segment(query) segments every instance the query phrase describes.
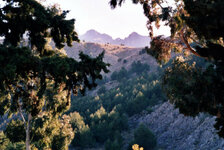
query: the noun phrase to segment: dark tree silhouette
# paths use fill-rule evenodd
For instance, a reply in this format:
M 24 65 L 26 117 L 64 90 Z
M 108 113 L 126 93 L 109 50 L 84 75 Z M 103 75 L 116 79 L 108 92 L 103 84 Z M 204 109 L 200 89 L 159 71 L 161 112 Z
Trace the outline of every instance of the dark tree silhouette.
M 217 129 L 220 136 L 224 137 L 224 67 L 224 43 L 223 39 L 224 35 L 224 18 L 222 14 L 224 13 L 224 1 L 220 0 L 174 0 L 175 4 L 168 3 L 171 1 L 165 0 L 132 0 L 133 3 L 139 3 L 143 6 L 144 14 L 148 19 L 147 26 L 150 32 L 150 35 L 152 39 L 151 48 L 146 48 L 147 52 L 156 58 L 160 63 L 167 62 L 171 57 L 171 52 L 182 51 L 189 52 L 194 55 L 203 58 L 210 63 L 210 65 L 200 68 L 194 64 L 190 64 L 185 60 L 179 57 L 173 63 L 172 67 L 168 68 L 165 74 L 163 84 L 168 97 L 175 106 L 179 108 L 181 113 L 194 116 L 201 112 L 205 112 L 217 117 L 215 127 Z M 161 36 L 155 37 L 153 35 L 153 22 L 158 29 L 160 26 L 160 22 L 164 22 L 171 30 L 171 35 L 168 39 Z M 121 5 L 125 0 L 110 0 L 110 4 L 114 9 L 117 5 Z
M 67 124 L 69 119 L 65 117 L 61 119 L 61 114 L 70 108 L 70 101 L 71 93 L 77 94 L 79 90 L 84 93 L 86 88 L 91 88 L 96 86 L 95 79 L 102 79 L 101 71 L 108 72 L 107 68 L 108 64 L 105 64 L 102 60 L 104 55 L 103 53 L 94 59 L 81 53 L 79 62 L 62 54 L 60 50 L 66 45 L 71 46 L 73 41 L 79 41 L 76 33 L 74 30 L 74 19 L 66 20 L 67 11 L 62 11 L 55 6 L 49 7 L 45 7 L 36 0 L 3 0 L 4 4 L 0 9 L 0 34 L 3 38 L 3 42 L 0 47 L 0 115 L 6 115 L 10 116 L 19 113 L 24 125 L 26 132 L 26 149 L 29 150 L 33 146 L 42 149 L 45 147 L 57 149 L 67 149 L 72 139 L 72 135 L 66 129 L 70 128 Z M 47 44 L 49 39 L 53 40 L 56 47 L 54 49 Z M 26 37 L 24 41 L 24 36 Z

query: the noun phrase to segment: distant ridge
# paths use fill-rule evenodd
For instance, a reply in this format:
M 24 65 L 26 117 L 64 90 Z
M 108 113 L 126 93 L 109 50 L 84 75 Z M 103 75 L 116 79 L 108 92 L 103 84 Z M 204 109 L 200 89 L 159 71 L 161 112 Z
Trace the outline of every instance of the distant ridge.
M 120 38 L 114 39 L 109 35 L 100 33 L 92 29 L 91 29 L 84 34 L 79 37 L 81 41 L 82 40 L 83 40 L 87 42 L 101 43 L 104 44 L 109 43 L 115 45 L 123 45 L 131 47 L 142 47 L 149 46 L 150 44 L 150 38 L 147 36 L 143 36 L 135 32 L 132 33 L 127 37 L 123 39 Z

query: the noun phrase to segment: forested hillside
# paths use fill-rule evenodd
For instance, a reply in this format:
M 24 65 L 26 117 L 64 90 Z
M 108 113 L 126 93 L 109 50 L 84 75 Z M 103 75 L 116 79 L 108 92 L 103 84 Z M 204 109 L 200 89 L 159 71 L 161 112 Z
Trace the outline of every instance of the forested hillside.
M 84 40 L 80 40 L 75 28 L 75 19 L 67 14 L 75 10 L 63 10 L 59 4 L 53 4 L 43 0 L 1 0 L 0 5 L 0 131 L 0 150 L 92 150 L 203 150 L 224 150 L 224 29 L 224 0 L 130 0 L 131 4 L 137 5 L 136 9 L 130 9 L 125 18 L 117 20 L 123 12 L 121 10 L 116 17 L 105 16 L 103 20 L 99 16 L 108 14 L 101 2 L 86 0 L 72 2 L 79 4 L 77 16 L 81 14 L 83 19 L 88 16 L 83 25 L 90 27 L 98 21 L 106 22 L 112 31 L 121 32 L 129 28 L 131 23 L 125 24 L 128 18 L 138 26 L 140 16 L 130 15 L 132 11 L 141 9 L 146 21 L 146 27 L 149 32 L 150 44 L 145 44 L 146 38 L 134 32 L 124 39 L 118 39 L 114 40 L 108 35 L 91 31 L 84 37 L 94 42 L 90 43 Z M 112 13 L 118 7 L 132 7 L 124 0 L 108 0 L 107 5 Z M 163 32 L 170 31 L 168 36 L 154 34 L 163 28 Z M 76 6 L 63 0 L 63 7 Z M 90 16 L 95 12 L 100 12 L 100 15 Z M 149 46 L 139 48 L 139 44 Z M 106 26 L 98 24 L 100 29 Z M 119 23 L 116 27 L 111 23 Z
M 156 105 L 163 103 L 166 99 L 162 92 L 161 83 L 161 77 L 162 71 L 158 71 L 157 73 L 149 73 L 149 65 L 138 62 L 133 62 L 129 71 L 124 68 L 118 71 L 113 72 L 110 78 L 103 82 L 101 80 L 99 83 L 99 87 L 95 96 L 89 95 L 82 97 L 81 95 L 73 96 L 70 111 L 69 109 L 68 113 L 71 117 L 72 126 L 75 128 L 75 133 L 78 137 L 72 142 L 72 146 L 77 147 L 81 147 L 81 149 L 87 147 L 97 147 L 97 144 L 104 145 L 106 149 L 111 149 L 112 144 L 118 149 L 122 149 L 124 144 L 123 138 L 121 132 L 129 130 L 128 118 L 136 114 L 138 114 L 144 111 L 150 113 L 154 110 L 152 108 Z M 115 82 L 118 84 L 110 89 L 106 88 L 107 82 Z M 141 137 L 142 138 L 138 140 L 143 140 L 145 137 Z

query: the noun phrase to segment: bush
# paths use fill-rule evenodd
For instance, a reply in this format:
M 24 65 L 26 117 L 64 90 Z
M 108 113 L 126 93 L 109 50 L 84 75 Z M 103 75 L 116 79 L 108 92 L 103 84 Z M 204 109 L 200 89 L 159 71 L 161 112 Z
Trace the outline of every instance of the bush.
M 77 112 L 73 112 L 75 113 L 70 113 L 71 119 L 71 124 L 75 133 L 75 137 L 72 142 L 72 146 L 76 146 L 87 147 L 91 146 L 95 144 L 95 140 L 93 139 L 93 135 L 91 131 L 90 130 L 89 126 L 85 124 L 85 123 L 82 116 Z
M 135 62 L 135 60 L 131 65 L 130 73 L 133 73 L 140 74 L 144 72 L 150 71 L 150 66 L 147 64 L 143 64 L 139 61 Z
M 153 110 L 150 106 L 146 108 L 147 113 L 149 114 L 153 112 Z
M 111 78 L 113 80 L 118 80 L 119 81 L 125 77 L 127 77 L 128 73 L 128 72 L 123 66 L 119 72 L 116 71 L 112 73 Z
M 133 150 L 132 147 L 135 143 L 135 141 L 131 141 L 128 146 L 127 150 Z
M 131 116 L 135 114 L 137 114 L 143 111 L 148 105 L 148 101 L 149 101 L 146 97 L 142 96 L 143 97 L 137 97 L 131 101 L 127 103 L 126 112 L 127 112 L 129 116 Z
M 95 138 L 94 140 L 93 135 L 89 127 L 87 125 L 86 128 L 81 130 L 82 131 L 76 131 L 75 133 L 75 137 L 73 141 L 72 142 L 72 146 L 88 147 L 90 147 L 95 145 Z
M 103 86 L 102 87 L 101 86 L 97 92 L 98 95 L 103 94 L 106 92 L 106 88 L 107 87 Z
M 105 144 L 105 150 L 121 150 L 123 145 L 123 139 L 119 131 L 118 131 L 114 132 L 114 134 L 112 140 L 110 139 L 107 140 Z
M 135 129 L 134 136 L 134 140 L 136 143 L 137 144 L 141 147 L 142 147 L 146 150 L 153 150 L 156 146 L 157 144 L 155 135 L 144 125 L 142 124 L 140 124 L 138 128 L 137 129 L 136 131 Z
M 121 146 L 118 142 L 117 140 L 112 141 L 109 139 L 108 139 L 105 145 L 105 150 L 121 150 Z
M 19 142 L 15 143 L 11 143 L 7 146 L 6 150 L 25 150 L 26 149 L 25 144 L 24 142 Z
M 118 62 L 121 62 L 122 58 L 120 58 L 119 57 Z
M 133 144 L 138 144 L 139 146 L 144 148 L 144 150 L 153 150 L 156 146 L 157 144 L 155 135 L 144 125 L 142 124 L 140 124 L 138 128 L 135 130 L 134 135 L 134 141 L 132 141 L 129 145 L 128 150 L 132 150 L 131 149 Z
M 143 49 L 140 51 L 139 50 L 139 55 L 145 54 L 147 52 L 145 48 Z

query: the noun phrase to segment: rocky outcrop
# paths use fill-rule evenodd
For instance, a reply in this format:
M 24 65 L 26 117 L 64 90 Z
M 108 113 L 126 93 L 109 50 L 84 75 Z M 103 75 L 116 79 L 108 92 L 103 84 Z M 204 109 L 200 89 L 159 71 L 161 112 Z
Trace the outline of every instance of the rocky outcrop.
M 136 126 L 140 123 L 144 123 L 146 125 L 154 132 L 157 137 L 158 146 L 164 150 L 224 150 L 224 140 L 217 135 L 215 130 L 213 126 L 215 122 L 215 118 L 205 114 L 201 114 L 195 117 L 187 117 L 179 113 L 178 109 L 174 109 L 173 105 L 167 102 L 155 109 L 155 111 L 150 114 L 144 115 L 140 117 L 138 116 L 132 118 L 131 124 Z

